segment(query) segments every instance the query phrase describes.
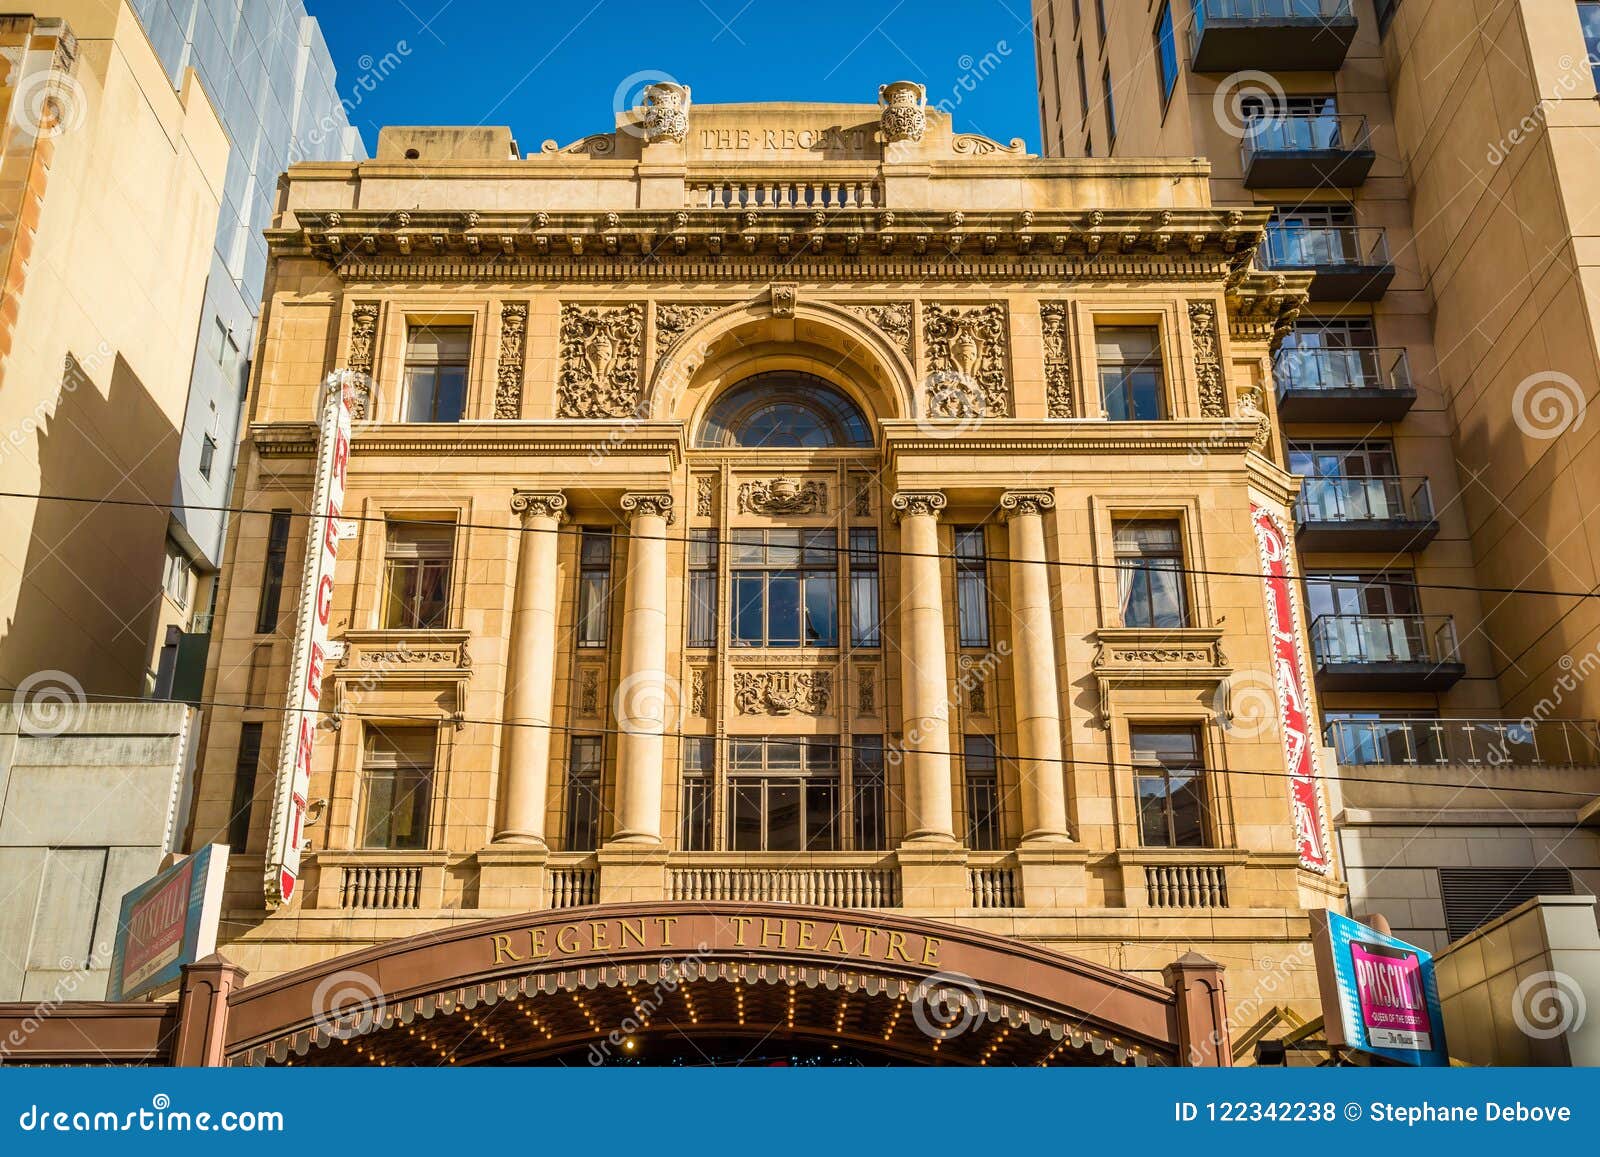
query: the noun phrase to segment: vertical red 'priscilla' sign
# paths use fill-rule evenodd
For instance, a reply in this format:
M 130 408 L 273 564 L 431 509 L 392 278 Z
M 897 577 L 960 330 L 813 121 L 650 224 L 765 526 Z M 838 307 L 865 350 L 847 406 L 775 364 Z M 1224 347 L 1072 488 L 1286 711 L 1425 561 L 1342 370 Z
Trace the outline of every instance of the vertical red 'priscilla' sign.
M 1279 705 L 1283 748 L 1290 779 L 1291 800 L 1296 824 L 1300 862 L 1304 867 L 1326 874 L 1332 869 L 1316 755 L 1316 740 L 1311 731 L 1310 695 L 1299 639 L 1297 602 L 1289 575 L 1289 538 L 1282 522 L 1268 509 L 1252 504 L 1252 522 L 1261 556 L 1268 624 L 1272 643 L 1273 678 Z
M 353 420 L 353 379 L 348 373 L 335 373 L 326 380 L 319 429 L 319 447 L 303 576 L 298 603 L 286 709 L 283 720 L 264 883 L 268 906 L 290 902 L 296 889 L 310 785 L 312 752 L 326 662 L 334 580 Z

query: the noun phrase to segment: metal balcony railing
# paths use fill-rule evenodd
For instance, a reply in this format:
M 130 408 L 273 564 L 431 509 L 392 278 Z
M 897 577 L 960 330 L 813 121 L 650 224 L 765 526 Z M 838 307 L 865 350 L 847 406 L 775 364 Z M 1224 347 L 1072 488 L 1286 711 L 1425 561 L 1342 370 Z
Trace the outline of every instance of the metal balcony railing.
M 1328 477 L 1308 476 L 1303 480 L 1301 495 L 1296 507 L 1297 523 L 1404 522 L 1421 524 L 1434 521 L 1435 513 L 1429 482 L 1426 478 L 1391 476 L 1359 477 Z
M 1354 151 L 1372 148 L 1370 128 L 1367 117 L 1357 114 L 1331 114 L 1274 112 L 1269 110 L 1247 122 L 1242 147 L 1242 158 L 1247 169 L 1254 155 L 1332 151 Z
M 1266 267 L 1274 269 L 1362 268 L 1388 266 L 1390 262 L 1386 231 L 1380 227 L 1342 226 L 1305 226 L 1289 224 L 1272 224 L 1267 228 Z
M 1328 665 L 1447 664 L 1459 663 L 1457 636 L 1452 617 L 1414 614 L 1386 615 L 1361 615 L 1334 614 L 1319 616 L 1312 625 L 1312 645 L 1317 662 Z
M 1333 348 L 1283 346 L 1274 356 L 1274 373 L 1280 393 L 1291 391 L 1338 391 L 1359 390 L 1405 392 L 1413 389 L 1408 357 L 1405 349 L 1372 347 Z
M 1194 18 L 1196 31 L 1203 30 L 1208 23 L 1217 20 L 1261 22 L 1319 20 L 1326 21 L 1354 19 L 1352 0 L 1199 0 L 1194 6 Z
M 1537 723 L 1502 719 L 1391 718 L 1367 720 L 1335 720 L 1328 723 L 1327 738 L 1342 766 L 1409 765 L 1589 767 L 1600 766 L 1600 722 L 1552 720 Z

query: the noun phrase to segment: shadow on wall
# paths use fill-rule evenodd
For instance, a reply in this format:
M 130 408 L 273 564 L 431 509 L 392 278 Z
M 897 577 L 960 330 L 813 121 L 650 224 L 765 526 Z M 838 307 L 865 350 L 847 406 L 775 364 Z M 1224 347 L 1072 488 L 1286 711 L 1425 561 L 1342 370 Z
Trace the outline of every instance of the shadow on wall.
M 152 634 L 162 588 L 168 513 L 163 509 L 81 502 L 40 501 L 36 508 L 15 609 L 0 638 L 0 678 L 10 687 L 38 671 L 62 671 L 77 680 L 88 695 L 141 695 L 152 652 Z M 40 493 L 112 500 L 170 502 L 178 460 L 179 432 L 120 353 L 114 360 L 108 397 L 70 357 L 54 414 L 40 424 L 37 441 Z

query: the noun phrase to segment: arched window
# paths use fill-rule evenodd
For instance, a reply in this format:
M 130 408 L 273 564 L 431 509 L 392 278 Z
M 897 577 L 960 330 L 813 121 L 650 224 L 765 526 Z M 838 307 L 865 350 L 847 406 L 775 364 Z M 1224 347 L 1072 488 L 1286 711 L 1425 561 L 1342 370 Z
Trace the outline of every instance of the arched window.
M 695 444 L 701 448 L 812 448 L 843 447 L 870 448 L 873 444 L 869 423 L 859 408 L 834 386 L 815 376 L 790 371 L 774 371 L 749 378 L 723 393 L 711 406 Z

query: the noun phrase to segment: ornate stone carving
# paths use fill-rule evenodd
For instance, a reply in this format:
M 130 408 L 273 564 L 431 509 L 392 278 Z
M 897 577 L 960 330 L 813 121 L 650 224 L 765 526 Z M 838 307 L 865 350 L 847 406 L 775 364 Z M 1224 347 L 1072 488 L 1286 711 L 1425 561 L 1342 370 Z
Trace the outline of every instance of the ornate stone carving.
M 686 139 L 691 101 L 691 88 L 668 81 L 661 81 L 645 87 L 643 94 L 643 113 L 641 124 L 647 142 L 673 141 L 681 143 Z
M 663 492 L 640 492 L 625 494 L 621 500 L 621 507 L 624 511 L 634 515 L 661 517 L 670 525 L 675 521 L 673 495 Z
M 529 307 L 526 303 L 507 303 L 502 306 L 500 346 L 495 406 L 496 419 L 515 420 L 521 417 L 522 393 Z
M 1191 301 L 1188 305 L 1196 372 L 1199 390 L 1201 416 L 1207 418 L 1225 418 L 1227 412 L 1219 343 L 1216 305 L 1209 301 Z
M 1030 490 L 1026 491 L 1008 491 L 1001 498 L 1001 508 L 1007 518 L 1011 517 L 1031 515 L 1037 516 L 1055 507 L 1056 501 L 1052 492 L 1045 490 Z
M 565 520 L 568 503 L 566 497 L 559 491 L 553 492 L 514 490 L 510 505 L 512 511 L 525 524 L 530 517 L 540 517 L 553 518 L 559 523 Z
M 924 492 L 898 492 L 893 498 L 891 504 L 896 522 L 906 517 L 913 516 L 929 516 L 937 518 L 947 504 L 946 496 L 940 491 L 928 491 Z
M 770 291 L 772 313 L 774 317 L 783 318 L 792 318 L 795 314 L 798 296 L 798 286 L 788 283 L 773 284 Z
M 832 673 L 827 671 L 772 670 L 768 671 L 735 671 L 733 688 L 735 709 L 742 715 L 788 716 L 796 713 L 817 716 L 828 714 L 832 696 Z
M 1252 384 L 1240 389 L 1236 395 L 1239 420 L 1247 426 L 1253 426 L 1252 449 L 1259 453 L 1265 453 L 1270 443 L 1271 435 L 1271 420 L 1265 409 L 1263 391 L 1259 386 Z
M 363 302 L 353 306 L 349 342 L 345 364 L 346 369 L 360 376 L 354 383 L 353 417 L 357 420 L 368 418 L 371 405 L 371 380 L 374 364 L 379 307 L 377 303 Z
M 912 352 L 913 303 L 900 301 L 869 305 L 854 305 L 847 307 L 884 333 L 909 360 Z
M 862 477 L 855 481 L 854 507 L 853 512 L 856 517 L 866 518 L 872 515 L 872 482 L 870 478 Z
M 804 514 L 827 513 L 827 483 L 791 478 L 776 478 L 741 483 L 738 492 L 738 508 L 740 513 L 775 514 Z
M 655 330 L 656 354 L 658 358 L 671 351 L 688 331 L 696 326 L 707 317 L 724 307 L 717 305 L 658 304 L 655 309 Z
M 958 155 L 969 156 L 983 156 L 998 153 L 1002 153 L 1020 156 L 1026 156 L 1026 144 L 1022 138 L 1013 138 L 1005 144 L 980 134 L 956 134 L 952 140 L 952 151 Z
M 1071 356 L 1067 305 L 1060 303 L 1046 303 L 1041 306 L 1041 319 L 1048 417 L 1056 420 L 1075 417 L 1072 383 Z
M 708 518 L 713 516 L 713 482 L 709 476 L 703 475 L 696 478 L 696 516 Z
M 933 418 L 1009 417 L 1010 403 L 1006 377 L 1006 317 L 1004 305 L 996 303 L 968 308 L 932 304 L 924 308 L 924 345 L 929 373 L 925 381 L 925 412 Z
M 640 384 L 640 351 L 644 306 L 635 303 L 609 309 L 588 309 L 571 303 L 561 306 L 561 342 L 562 362 L 558 386 L 558 416 L 565 418 L 594 419 L 630 417 L 638 413 Z
M 690 705 L 690 713 L 697 717 L 706 717 L 707 681 L 707 671 L 703 668 L 694 668 L 691 672 Z
M 967 710 L 973 714 L 984 715 L 988 714 L 987 693 L 988 685 L 987 670 L 969 655 L 962 655 L 957 663 L 962 672 L 958 682 L 964 691 Z
M 923 85 L 908 81 L 898 81 L 880 86 L 881 126 L 885 143 L 890 144 L 907 141 L 920 142 L 926 130 L 926 91 Z
M 599 712 L 600 670 L 594 667 L 587 667 L 580 670 L 579 683 L 579 712 L 582 717 L 589 718 L 597 717 Z
M 857 714 L 863 716 L 871 716 L 876 714 L 876 673 L 873 667 L 859 667 L 857 671 Z

